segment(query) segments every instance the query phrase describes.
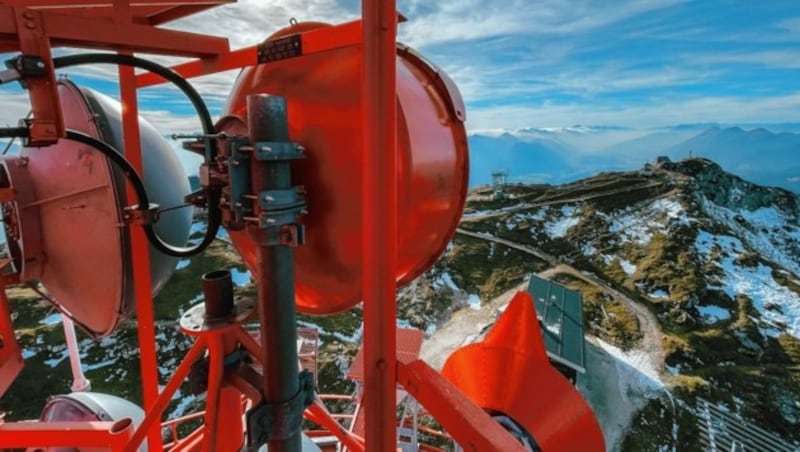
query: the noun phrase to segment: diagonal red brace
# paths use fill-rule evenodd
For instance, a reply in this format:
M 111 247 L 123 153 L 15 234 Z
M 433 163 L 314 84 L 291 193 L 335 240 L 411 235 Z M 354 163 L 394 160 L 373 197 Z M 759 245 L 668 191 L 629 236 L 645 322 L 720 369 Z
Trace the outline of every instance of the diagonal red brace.
M 398 382 L 405 388 L 407 392 L 425 407 L 451 436 L 466 450 L 483 451 L 524 451 L 523 446 L 508 432 L 496 422 L 482 409 L 465 396 L 454 386 L 421 359 L 407 364 L 397 363 Z

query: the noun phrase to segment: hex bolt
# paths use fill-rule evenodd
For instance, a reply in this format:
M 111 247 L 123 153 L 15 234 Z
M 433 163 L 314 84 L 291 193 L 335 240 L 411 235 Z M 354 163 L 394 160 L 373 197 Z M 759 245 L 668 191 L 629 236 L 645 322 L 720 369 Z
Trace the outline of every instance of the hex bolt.
M 268 153 L 272 151 L 271 147 L 266 145 L 262 145 L 264 146 L 261 146 L 261 151 L 266 152 Z
M 264 201 L 269 202 L 273 202 L 275 200 L 272 196 L 268 195 L 265 195 L 264 197 Z

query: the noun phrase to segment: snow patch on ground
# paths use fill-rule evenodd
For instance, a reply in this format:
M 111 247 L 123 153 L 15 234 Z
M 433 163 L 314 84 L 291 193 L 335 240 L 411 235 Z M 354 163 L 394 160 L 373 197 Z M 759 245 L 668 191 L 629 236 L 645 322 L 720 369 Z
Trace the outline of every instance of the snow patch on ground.
M 775 207 L 764 207 L 751 211 L 744 209 L 733 210 L 716 204 L 703 197 L 701 201 L 702 207 L 710 217 L 725 224 L 733 230 L 737 236 L 742 237 L 752 250 L 757 251 L 759 255 L 774 262 L 797 276 L 800 276 L 800 229 L 797 225 L 797 219 L 788 218 Z
M 580 222 L 580 216 L 576 215 L 577 209 L 573 206 L 566 205 L 561 208 L 561 213 L 560 217 L 553 221 L 547 222 L 544 226 L 544 230 L 551 239 L 562 238 L 566 235 L 569 230 Z
M 505 207 L 499 209 L 487 210 L 483 210 L 471 212 L 463 215 L 462 218 L 464 219 L 477 218 L 485 216 L 497 214 L 499 212 L 519 210 L 523 209 L 529 205 L 525 203 L 519 203 L 514 205 Z
M 479 310 L 481 307 L 481 300 L 479 296 L 475 294 L 470 294 L 467 301 L 468 301 L 469 307 L 474 310 Z
M 640 245 L 648 245 L 654 233 L 666 233 L 671 225 L 677 224 L 689 225 L 692 221 L 681 204 L 675 200 L 665 199 L 658 199 L 647 205 L 637 208 L 629 208 L 610 215 L 597 213 L 609 223 L 609 232 L 617 234 L 623 242 L 633 242 Z
M 625 259 L 620 259 L 620 264 L 622 268 L 623 271 L 629 276 L 631 276 L 635 274 L 637 270 L 637 266 L 633 263 Z
M 624 351 L 600 339 L 596 339 L 601 348 L 614 358 L 617 362 L 618 373 L 626 378 L 620 378 L 619 385 L 625 384 L 630 388 L 641 388 L 656 391 L 662 390 L 665 386 L 661 380 L 658 372 L 654 367 L 648 354 L 641 350 L 636 350 Z
M 454 291 L 460 290 L 453 280 L 450 274 L 444 271 L 437 279 L 433 281 L 433 287 L 436 289 L 440 289 L 445 287 L 449 288 Z
M 663 290 L 658 289 L 648 294 L 648 297 L 656 299 L 661 299 L 668 298 L 669 294 Z
M 301 320 L 297 320 L 297 324 L 304 327 L 316 329 L 320 336 L 326 335 L 335 337 L 337 339 L 343 342 L 350 343 L 360 343 L 363 333 L 363 322 L 352 334 L 348 335 L 337 331 L 331 332 L 326 330 L 316 323 Z
M 173 419 L 185 415 L 189 409 L 193 405 L 197 398 L 195 395 L 189 394 L 185 394 L 181 391 L 177 391 L 171 400 L 179 400 L 177 406 L 170 412 L 168 418 Z
M 39 322 L 40 324 L 45 325 L 52 325 L 56 324 L 61 323 L 62 319 L 62 315 L 58 312 L 54 312 L 43 319 Z
M 246 271 L 241 271 L 235 268 L 231 268 L 231 276 L 234 284 L 239 287 L 247 285 L 251 282 L 251 275 L 249 271 L 245 270 Z
M 737 238 L 725 235 L 717 235 L 701 230 L 696 237 L 695 246 L 699 254 L 711 259 L 712 250 L 717 249 L 721 252 L 719 258 L 715 263 L 722 271 L 723 275 L 719 281 L 720 288 L 733 298 L 738 294 L 748 295 L 767 327 L 761 329 L 762 333 L 776 338 L 782 330 L 795 337 L 800 337 L 800 295 L 777 283 L 772 276 L 772 268 L 761 264 L 755 267 L 735 265 L 736 257 L 746 251 L 744 244 Z
M 731 315 L 730 311 L 722 307 L 714 305 L 706 305 L 704 306 L 698 306 L 698 310 L 704 322 L 708 324 L 711 324 L 730 319 Z

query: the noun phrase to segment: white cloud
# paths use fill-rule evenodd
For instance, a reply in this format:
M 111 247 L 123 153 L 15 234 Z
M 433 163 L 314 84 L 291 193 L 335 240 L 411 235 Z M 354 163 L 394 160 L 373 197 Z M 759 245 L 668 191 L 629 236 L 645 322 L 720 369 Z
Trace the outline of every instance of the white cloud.
M 336 0 L 272 0 L 268 2 L 261 0 L 239 0 L 238 2 L 222 6 L 170 23 L 166 28 L 195 32 L 199 31 L 228 38 L 233 49 L 253 45 L 264 40 L 270 34 L 289 25 L 290 19 L 294 18 L 299 21 L 321 21 L 335 24 L 356 18 L 358 11 L 347 8 Z
M 600 0 L 575 0 L 567 2 L 560 0 L 543 0 L 533 4 L 528 0 L 487 1 L 483 0 L 447 0 L 435 2 L 422 2 L 418 0 L 408 0 L 407 4 L 415 11 L 420 11 L 422 3 L 431 4 L 432 12 L 413 17 L 409 24 L 404 24 L 400 31 L 400 38 L 413 45 L 424 46 L 445 42 L 470 40 L 515 34 L 534 35 L 566 35 L 584 32 L 606 26 L 639 14 L 682 3 L 686 0 L 632 0 L 614 3 L 613 7 L 609 7 L 608 3 Z
M 689 123 L 704 123 L 712 119 L 716 122 L 735 124 L 752 122 L 754 117 L 765 123 L 776 122 L 784 122 L 789 118 L 796 117 L 800 107 L 800 92 L 785 95 L 756 98 L 740 97 L 708 97 L 689 99 L 684 99 L 666 97 L 647 100 L 645 104 L 621 104 L 613 105 L 609 103 L 577 104 L 559 104 L 547 102 L 529 106 L 499 106 L 468 109 L 468 126 L 469 130 L 493 128 L 514 128 L 530 126 L 543 127 L 559 126 L 565 124 L 623 124 L 627 126 L 643 128 Z
M 163 134 L 182 133 L 196 133 L 201 131 L 201 126 L 198 118 L 193 115 L 176 115 L 167 110 L 141 110 L 140 115 L 144 118 Z
M 399 0 L 398 7 L 410 20 L 399 27 L 400 39 L 415 45 L 450 74 L 457 83 L 467 103 L 470 128 L 558 126 L 580 123 L 647 126 L 689 122 L 755 122 L 785 121 L 800 112 L 796 93 L 748 99 L 755 93 L 719 94 L 696 94 L 693 100 L 677 94 L 684 87 L 719 83 L 721 75 L 751 67 L 796 68 L 800 65 L 800 52 L 787 49 L 729 52 L 650 54 L 647 50 L 629 54 L 615 51 L 628 37 L 679 36 L 699 40 L 710 36 L 705 22 L 691 18 L 684 22 L 670 20 L 675 10 L 666 10 L 686 0 L 626 0 L 610 5 L 604 0 L 540 0 L 533 6 L 529 0 L 442 0 L 435 2 L 420 0 Z M 359 0 L 241 0 L 171 23 L 168 28 L 209 33 L 229 37 L 232 49 L 252 45 L 289 23 L 290 18 L 339 23 L 359 17 Z M 144 108 L 156 108 L 142 113 L 165 132 L 194 131 L 197 123 L 193 116 L 182 116 L 185 100 L 172 88 L 163 85 L 139 91 Z M 206 100 L 217 106 L 227 97 L 237 70 L 191 80 Z M 28 111 L 25 93 L 7 99 L 0 120 L 12 125 Z M 70 73 L 101 80 L 116 80 L 116 67 L 104 65 L 68 69 Z M 800 17 L 790 17 L 770 27 L 797 35 L 800 31 Z M 174 58 L 151 57 L 160 62 L 171 65 L 183 60 Z
M 800 51 L 794 50 L 764 50 L 760 51 L 699 54 L 685 56 L 683 61 L 696 61 L 706 65 L 748 65 L 765 66 L 775 68 L 782 68 L 795 69 L 800 68 Z
M 793 17 L 795 18 L 790 18 L 782 21 L 778 23 L 778 27 L 788 32 L 793 35 L 800 36 L 800 17 Z
M 2 108 L 0 108 L 0 126 L 4 127 L 9 126 L 13 127 L 17 126 L 19 120 L 25 117 L 30 110 L 30 103 L 28 93 L 19 89 L 12 90 L 10 89 L 3 89 L 0 93 L 2 97 Z

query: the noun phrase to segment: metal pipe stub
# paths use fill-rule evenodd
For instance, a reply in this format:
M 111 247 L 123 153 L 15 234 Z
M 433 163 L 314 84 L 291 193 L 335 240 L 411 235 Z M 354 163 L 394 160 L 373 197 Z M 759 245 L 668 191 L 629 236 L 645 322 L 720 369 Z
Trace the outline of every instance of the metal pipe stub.
M 196 304 L 185 312 L 180 319 L 181 330 L 187 334 L 196 336 L 206 333 L 216 333 L 220 330 L 233 328 L 245 322 L 255 311 L 256 301 L 251 297 L 234 296 L 232 278 L 229 270 L 218 270 L 207 273 L 202 276 L 202 288 L 205 302 Z
M 227 317 L 234 311 L 233 292 L 233 284 L 230 271 L 226 270 L 218 270 L 207 273 L 202 276 L 202 288 L 204 296 L 205 310 L 205 317 L 208 319 L 219 319 Z

